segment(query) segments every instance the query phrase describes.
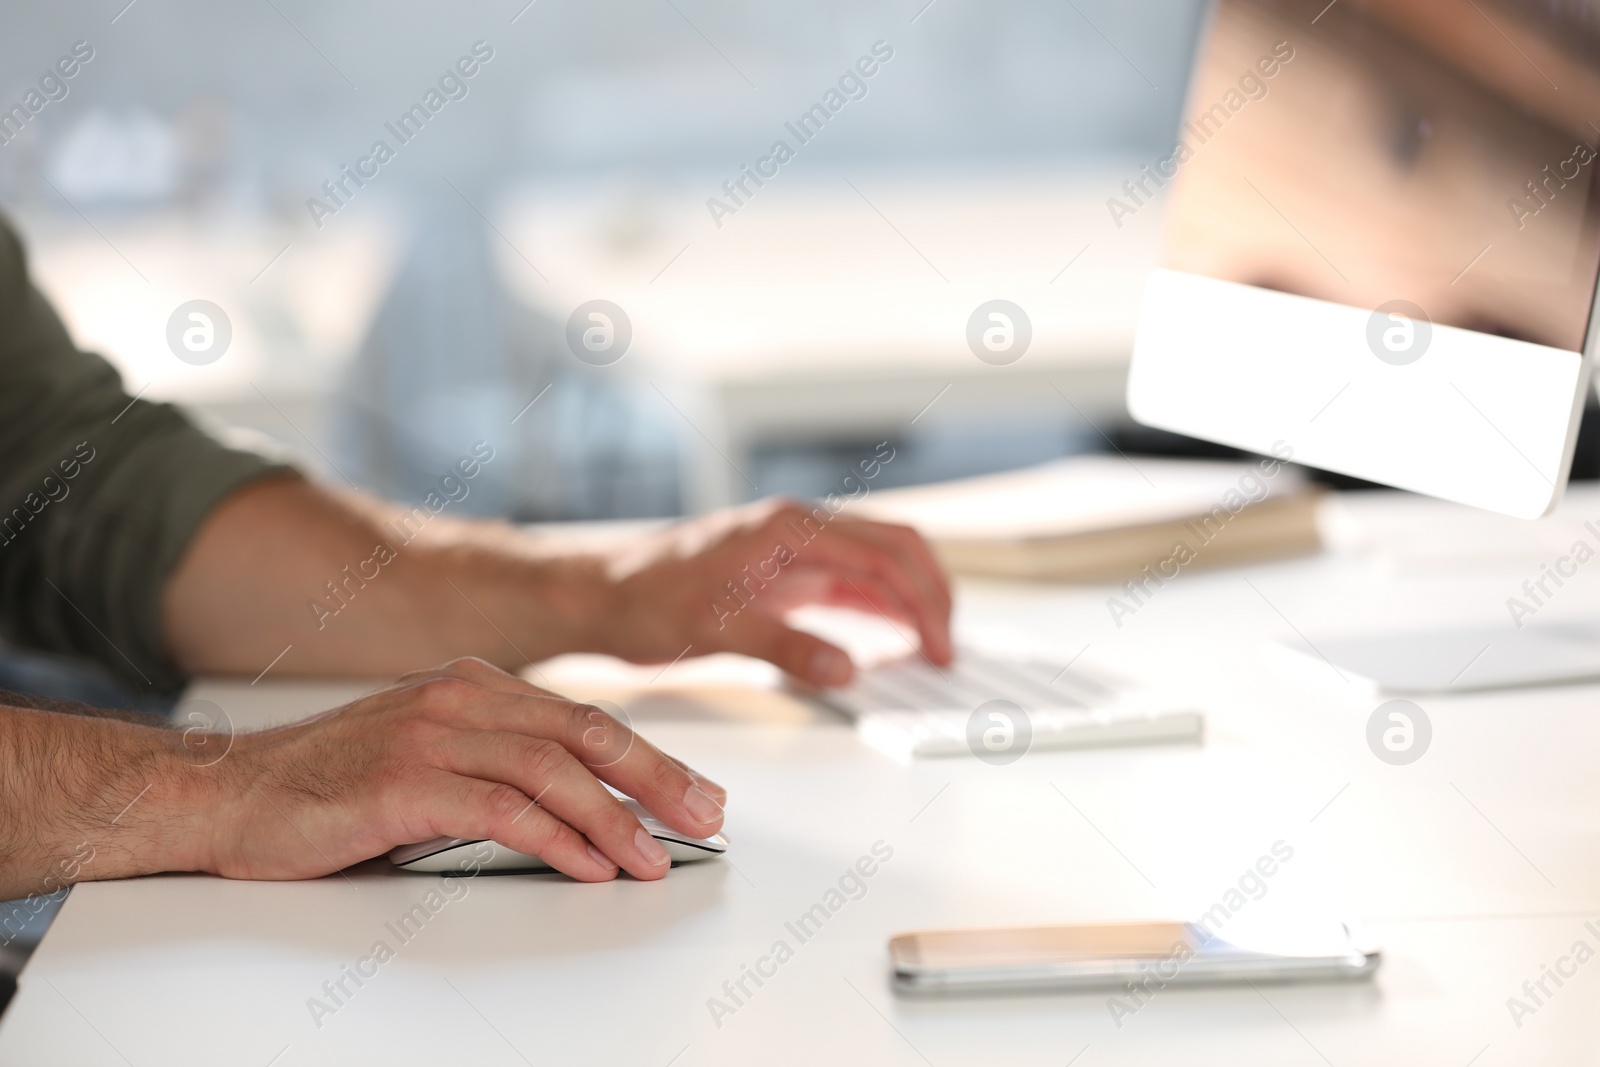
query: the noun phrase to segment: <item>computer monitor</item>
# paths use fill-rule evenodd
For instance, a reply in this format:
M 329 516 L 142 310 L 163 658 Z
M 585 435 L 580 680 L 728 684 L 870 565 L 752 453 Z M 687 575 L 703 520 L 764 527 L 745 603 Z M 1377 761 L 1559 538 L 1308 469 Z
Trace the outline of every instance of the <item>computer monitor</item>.
M 1264 453 L 1289 450 L 1295 461 L 1508 514 L 1535 518 L 1556 505 L 1568 474 L 1596 339 L 1595 293 L 1600 247 L 1600 4 L 1590 0 L 1217 0 L 1210 13 L 1175 150 L 1143 167 L 1107 207 L 1118 223 L 1166 190 L 1164 264 L 1148 282 L 1127 391 L 1131 414 L 1141 423 Z

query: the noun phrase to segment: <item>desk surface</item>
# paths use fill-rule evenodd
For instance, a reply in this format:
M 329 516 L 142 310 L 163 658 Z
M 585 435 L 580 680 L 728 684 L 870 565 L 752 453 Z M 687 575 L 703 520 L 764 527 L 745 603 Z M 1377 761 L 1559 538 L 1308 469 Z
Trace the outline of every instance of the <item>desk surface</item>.
M 966 639 L 1028 651 L 1136 662 L 1190 688 L 1211 711 L 1204 744 L 1029 755 L 1007 768 L 954 759 L 899 765 L 863 746 L 848 726 L 770 693 L 711 686 L 715 669 L 683 664 L 626 705 L 653 738 L 730 787 L 730 861 L 680 868 L 659 884 L 576 885 L 556 876 L 482 876 L 453 886 L 372 863 L 315 882 L 271 885 L 178 875 L 77 886 L 26 972 L 0 1033 L 0 1062 L 97 1064 L 528 1063 L 732 1064 L 737 1063 L 1074 1064 L 1600 1064 L 1600 961 L 1600 722 L 1597 685 L 1422 699 L 1435 728 L 1431 749 L 1414 765 L 1387 766 L 1365 747 L 1365 722 L 1379 700 L 1359 681 L 1342 678 L 1307 645 L 1326 634 L 1430 623 L 1510 623 L 1504 600 L 1581 535 L 1576 519 L 1600 516 L 1600 493 L 1582 492 L 1556 520 L 1524 525 L 1391 494 L 1334 500 L 1329 517 L 1336 549 L 1316 559 L 1182 576 L 1116 630 L 1099 589 L 986 585 L 962 589 L 959 628 Z M 1279 841 L 1294 852 L 1237 916 L 1344 913 L 1363 918 L 1383 942 L 1387 962 L 1372 983 L 1162 991 L 1138 1012 L 1114 1020 L 1104 993 L 919 1000 L 897 998 L 886 985 L 885 937 L 910 927 L 1194 916 L 1214 905 Z M 200 689 L 246 723 L 310 712 L 356 688 L 204 684 Z M 1571 578 L 1541 614 L 1591 619 L 1600 605 L 1600 566 Z M 394 954 L 329 1014 L 309 1003 L 382 940 Z M 875 848 L 893 855 L 853 894 L 829 897 L 845 871 Z M 737 1003 L 723 991 L 782 942 L 792 951 Z M 570 660 L 551 672 L 579 697 L 619 685 Z M 804 941 L 788 926 L 818 903 L 840 906 Z M 1535 1005 L 1522 990 L 1548 964 L 1569 972 Z M 426 917 L 402 940 L 392 927 L 419 903 Z M 1506 1001 L 1515 995 L 1533 1009 L 1514 1020 Z

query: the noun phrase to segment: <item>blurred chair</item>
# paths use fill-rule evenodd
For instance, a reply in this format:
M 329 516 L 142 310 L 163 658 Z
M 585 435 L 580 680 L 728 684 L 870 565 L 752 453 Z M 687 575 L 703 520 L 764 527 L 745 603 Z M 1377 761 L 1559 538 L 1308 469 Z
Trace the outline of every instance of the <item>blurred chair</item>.
M 132 691 L 105 669 L 90 661 L 17 647 L 0 641 L 0 690 L 60 701 L 135 712 L 162 720 L 169 718 L 176 702 L 175 696 Z
M 333 400 L 334 463 L 355 482 L 394 500 L 417 502 L 480 440 L 496 451 L 458 507 L 461 513 L 534 521 L 653 517 L 678 514 L 681 508 L 679 444 L 666 407 L 622 366 L 596 367 L 583 364 L 565 346 L 564 326 L 513 302 L 502 287 L 482 221 L 465 207 L 434 209 L 421 217 L 420 227 L 365 340 Z

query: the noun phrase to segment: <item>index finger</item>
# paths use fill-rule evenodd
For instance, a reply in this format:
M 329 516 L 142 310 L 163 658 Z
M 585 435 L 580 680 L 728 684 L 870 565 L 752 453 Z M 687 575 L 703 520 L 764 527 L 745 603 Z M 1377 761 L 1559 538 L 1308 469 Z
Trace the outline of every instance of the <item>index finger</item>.
M 898 527 L 852 519 L 837 519 L 806 545 L 804 552 L 813 553 L 810 563 L 828 568 L 842 568 L 868 573 L 881 580 L 912 611 L 926 655 L 937 664 L 951 659 L 950 618 L 951 602 L 947 583 L 919 535 L 907 527 Z
M 576 703 L 559 693 L 544 689 L 476 657 L 462 657 L 433 668 L 412 672 L 401 677 L 400 681 L 418 681 L 428 678 L 455 677 L 498 692 L 547 698 L 570 704 Z M 628 735 L 617 735 L 606 723 L 618 721 L 601 707 L 584 703 L 596 713 L 605 713 L 606 721 L 592 719 L 580 735 L 586 746 L 592 749 L 593 759 L 586 758 L 583 753 L 575 753 L 587 766 L 602 768 L 620 760 L 627 752 L 627 738 L 636 737 L 631 731 Z M 720 806 L 726 802 L 726 789 L 677 758 L 661 753 L 665 758 L 676 764 L 697 781 L 705 792 Z
M 462 701 L 450 713 L 451 724 L 545 739 L 559 743 L 595 776 L 643 804 L 646 809 L 680 832 L 703 838 L 718 832 L 723 822 L 723 807 L 704 779 L 670 758 L 624 723 L 594 705 L 581 704 L 539 692 L 529 694 L 483 689 L 481 698 Z M 711 786 L 724 797 L 720 787 Z
M 913 527 L 842 515 L 841 529 L 883 547 L 900 559 L 909 574 L 927 594 L 930 600 L 948 617 L 952 604 L 949 579 L 925 537 Z

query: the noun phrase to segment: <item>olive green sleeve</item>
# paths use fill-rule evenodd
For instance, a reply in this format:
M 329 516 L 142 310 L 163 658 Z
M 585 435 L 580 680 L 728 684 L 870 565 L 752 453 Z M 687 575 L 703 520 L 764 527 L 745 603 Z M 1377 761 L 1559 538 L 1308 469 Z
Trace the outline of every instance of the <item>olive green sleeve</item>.
M 96 660 L 140 691 L 171 692 L 184 682 L 162 645 L 162 588 L 210 509 L 247 481 L 291 468 L 250 451 L 225 446 L 171 405 L 133 399 L 123 389 L 118 373 L 101 357 L 77 349 L 56 314 L 28 278 L 25 256 L 16 232 L 0 220 L 0 636 L 13 644 Z

